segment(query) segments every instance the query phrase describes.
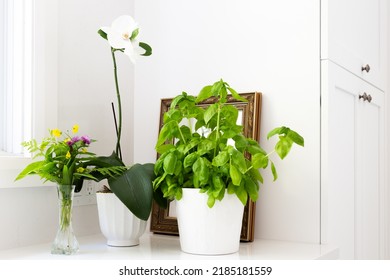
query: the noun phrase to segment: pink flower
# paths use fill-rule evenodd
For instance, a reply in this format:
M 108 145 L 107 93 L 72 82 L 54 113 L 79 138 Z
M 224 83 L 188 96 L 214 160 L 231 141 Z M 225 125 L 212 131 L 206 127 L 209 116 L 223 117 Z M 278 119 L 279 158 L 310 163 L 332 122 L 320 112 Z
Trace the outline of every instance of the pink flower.
M 82 136 L 81 139 L 86 145 L 89 145 L 91 142 L 91 140 L 88 136 L 84 135 L 86 136 Z
M 67 143 L 68 146 L 72 146 L 77 142 L 81 140 L 82 139 L 78 136 L 74 136 L 76 137 L 71 137 L 73 138 L 69 141 Z

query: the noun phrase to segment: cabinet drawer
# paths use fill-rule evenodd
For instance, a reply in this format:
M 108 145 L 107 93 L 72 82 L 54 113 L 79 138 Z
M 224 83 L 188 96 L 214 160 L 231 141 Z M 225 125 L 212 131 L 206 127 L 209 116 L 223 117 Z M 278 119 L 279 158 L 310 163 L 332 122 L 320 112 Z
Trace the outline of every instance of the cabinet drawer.
M 321 4 L 321 58 L 329 60 L 348 70 L 354 74 L 380 89 L 384 90 L 385 82 L 385 70 L 386 34 L 386 20 L 387 2 L 383 0 L 323 0 Z

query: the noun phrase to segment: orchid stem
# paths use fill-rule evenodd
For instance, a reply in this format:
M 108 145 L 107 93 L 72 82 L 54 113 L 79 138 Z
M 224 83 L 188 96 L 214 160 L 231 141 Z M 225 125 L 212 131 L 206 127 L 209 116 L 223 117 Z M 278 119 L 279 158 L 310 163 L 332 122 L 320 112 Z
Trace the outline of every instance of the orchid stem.
M 116 114 L 114 104 L 112 101 L 111 106 L 112 104 L 113 119 L 114 117 L 115 128 L 117 136 L 118 136 L 118 128 Z M 122 154 L 120 144 L 119 142 L 119 149 L 118 153 L 119 151 L 118 155 L 121 159 L 122 158 Z
M 116 92 L 118 104 L 118 112 L 119 116 L 118 119 L 117 138 L 116 149 L 116 153 L 121 160 L 122 160 L 122 156 L 120 152 L 120 143 L 122 127 L 122 111 L 121 100 L 118 82 L 117 68 L 115 54 L 116 49 L 112 48 L 111 47 L 112 56 L 114 67 L 114 75 L 116 88 Z

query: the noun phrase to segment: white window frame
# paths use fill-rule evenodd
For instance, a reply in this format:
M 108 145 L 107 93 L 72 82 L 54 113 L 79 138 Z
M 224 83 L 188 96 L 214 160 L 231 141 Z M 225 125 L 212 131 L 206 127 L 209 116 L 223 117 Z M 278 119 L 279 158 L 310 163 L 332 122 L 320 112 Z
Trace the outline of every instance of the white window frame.
M 4 38 L 3 47 L 3 84 L 2 107 L 3 111 L 2 122 L 2 131 L 1 148 L 6 155 L 27 155 L 19 143 L 31 139 L 32 133 L 32 106 L 33 84 L 33 32 L 34 28 L 33 7 L 33 1 L 19 0 L 3 0 L 3 34 Z
M 30 24 L 24 24 L 31 29 L 31 44 L 27 51 L 25 48 L 22 53 L 23 57 L 31 56 L 30 63 L 25 64 L 27 67 L 21 67 L 24 87 L 31 97 L 21 97 L 24 101 L 22 106 L 18 107 L 14 110 L 22 110 L 25 114 L 17 116 L 25 123 L 18 128 L 24 136 L 18 139 L 16 137 L 11 141 L 20 147 L 20 140 L 29 140 L 33 138 L 39 140 L 46 135 L 49 129 L 57 126 L 57 80 L 58 26 L 57 20 L 58 16 L 58 0 L 4 0 L 0 3 L 20 2 L 24 5 L 24 9 L 32 8 L 33 12 L 31 13 Z M 6 155 L 0 155 L 0 188 L 42 186 L 42 181 L 36 176 L 30 176 L 20 181 L 14 182 L 16 176 L 27 164 L 31 162 L 31 156 L 25 151 L 19 150 L 21 153 L 10 153 Z M 14 103 L 20 105 L 20 99 Z M 30 38 L 23 38 L 27 41 Z M 23 19 L 27 22 L 27 17 Z

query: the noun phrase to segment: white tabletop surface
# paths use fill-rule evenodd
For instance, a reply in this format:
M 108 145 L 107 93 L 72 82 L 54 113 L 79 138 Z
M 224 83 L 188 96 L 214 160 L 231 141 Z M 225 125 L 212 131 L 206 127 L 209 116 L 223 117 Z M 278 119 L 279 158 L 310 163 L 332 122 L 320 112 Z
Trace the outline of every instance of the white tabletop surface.
M 52 255 L 50 252 L 51 243 L 35 245 L 0 251 L 0 260 L 77 260 L 81 259 L 86 260 L 124 260 L 128 259 L 139 260 L 206 260 L 210 259 L 217 260 L 301 260 L 328 259 L 338 259 L 338 250 L 335 246 L 315 244 L 268 240 L 257 239 L 253 242 L 244 243 L 240 243 L 240 247 L 239 252 L 233 254 L 217 256 L 212 256 L 194 255 L 185 253 L 180 250 L 179 238 L 174 236 L 146 233 L 140 238 L 140 245 L 132 247 L 113 247 L 107 246 L 105 238 L 99 234 L 88 236 L 78 237 L 80 248 L 79 252 L 72 256 Z

